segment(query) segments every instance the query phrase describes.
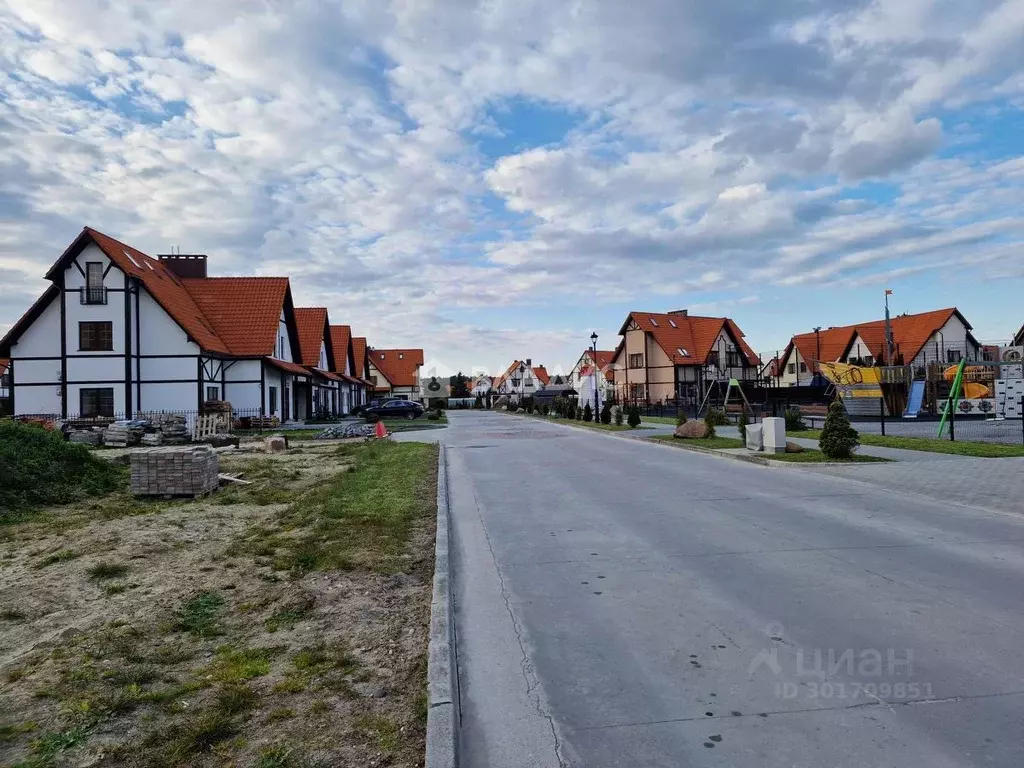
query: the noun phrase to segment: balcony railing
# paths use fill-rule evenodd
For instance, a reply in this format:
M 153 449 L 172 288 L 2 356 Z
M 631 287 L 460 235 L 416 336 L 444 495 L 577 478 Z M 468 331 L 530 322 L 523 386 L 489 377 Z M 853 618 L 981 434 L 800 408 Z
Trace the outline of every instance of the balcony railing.
M 107 289 L 103 286 L 93 286 L 84 288 L 80 292 L 80 303 L 84 305 L 103 305 L 107 304 Z

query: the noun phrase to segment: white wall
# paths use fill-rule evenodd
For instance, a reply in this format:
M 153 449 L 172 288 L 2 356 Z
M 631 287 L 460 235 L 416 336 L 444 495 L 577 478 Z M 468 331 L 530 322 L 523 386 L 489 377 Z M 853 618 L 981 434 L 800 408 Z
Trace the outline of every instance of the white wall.
M 875 358 L 871 348 L 866 344 L 858 333 L 855 336 L 849 352 L 846 357 L 846 361 L 854 360 L 859 358 L 864 360 L 866 365 L 873 365 Z M 883 348 L 883 356 L 882 360 L 884 361 L 885 350 Z
M 948 362 L 947 354 L 949 350 L 957 350 L 965 358 L 969 360 L 977 359 L 979 355 L 972 342 L 968 338 L 968 330 L 956 315 L 953 315 L 941 329 L 930 337 L 922 350 L 913 361 L 908 363 L 916 366 L 923 365 L 927 362 L 936 362 L 937 354 L 940 362 Z
M 19 386 L 15 385 L 15 407 L 17 415 L 36 414 L 61 414 L 61 409 L 60 397 L 61 393 L 59 386 Z
M 149 383 L 143 382 L 141 386 L 141 403 L 135 410 L 142 411 L 196 411 L 198 403 L 197 399 L 198 395 L 195 374 L 193 373 L 192 381 L 182 383 Z M 118 398 L 118 391 L 115 389 L 115 403 Z M 120 394 L 123 400 L 123 388 Z
M 225 362 L 223 399 L 231 403 L 234 409 L 252 411 L 260 409 L 260 379 L 262 363 L 258 360 L 239 360 Z
M 11 350 L 12 360 L 24 357 L 55 357 L 59 359 L 61 353 L 60 344 L 60 296 L 58 295 L 43 311 L 39 318 L 28 327 Z M 15 376 L 20 380 L 25 381 L 33 380 L 21 374 L 22 369 L 19 365 Z
M 285 312 L 282 310 L 279 320 L 278 338 L 275 344 L 275 356 L 279 359 L 291 362 L 300 362 L 293 358 L 292 353 L 286 320 Z

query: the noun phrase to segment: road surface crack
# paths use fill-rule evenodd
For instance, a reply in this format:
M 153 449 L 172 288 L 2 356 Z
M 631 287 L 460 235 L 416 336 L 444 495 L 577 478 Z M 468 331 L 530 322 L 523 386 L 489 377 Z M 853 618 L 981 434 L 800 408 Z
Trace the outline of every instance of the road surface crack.
M 510 596 L 506 587 L 503 574 L 499 566 L 488 529 L 482 514 L 474 486 L 472 492 L 476 511 L 496 573 L 504 606 L 510 618 L 520 652 L 520 667 L 526 686 L 526 693 L 538 715 L 544 719 L 550 729 L 554 745 L 555 757 L 560 768 L 570 768 L 570 764 L 563 756 L 563 747 L 553 717 L 544 707 L 541 700 L 541 684 L 527 652 L 524 640 L 522 627 L 512 607 Z

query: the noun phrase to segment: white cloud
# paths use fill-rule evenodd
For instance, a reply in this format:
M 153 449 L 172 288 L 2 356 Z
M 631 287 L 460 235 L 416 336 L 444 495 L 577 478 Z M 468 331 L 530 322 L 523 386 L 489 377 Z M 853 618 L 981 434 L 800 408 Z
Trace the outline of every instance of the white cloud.
M 39 289 L 41 272 L 86 222 L 155 252 L 174 244 L 212 253 L 214 271 L 290 274 L 301 303 L 321 303 L 384 343 L 474 347 L 474 313 L 530 305 L 538 310 L 589 301 L 627 303 L 639 295 L 697 298 L 732 288 L 738 275 L 782 285 L 826 278 L 871 279 L 888 254 L 907 262 L 890 267 L 913 275 L 949 261 L 949 250 L 1023 238 L 1016 225 L 1024 190 L 1020 158 L 968 156 L 938 159 L 948 110 L 994 99 L 1011 112 L 1024 102 L 1023 8 L 1018 0 L 985 0 L 961 6 L 935 0 L 874 0 L 744 4 L 667 0 L 549 3 L 538 0 L 300 1 L 289 5 L 212 0 L 199 4 L 146 4 L 120 0 L 9 0 L 0 10 L 0 267 L 20 296 Z M 520 102 L 572 115 L 573 129 L 554 139 L 515 112 Z M 580 331 L 587 323 L 558 317 L 543 332 L 505 322 L 500 344 Z M 867 178 L 892 186 L 892 200 L 858 196 L 849 186 Z M 23 310 L 4 301 L 0 329 Z M 481 153 L 482 137 L 510 148 Z M 479 355 L 509 356 L 481 343 Z

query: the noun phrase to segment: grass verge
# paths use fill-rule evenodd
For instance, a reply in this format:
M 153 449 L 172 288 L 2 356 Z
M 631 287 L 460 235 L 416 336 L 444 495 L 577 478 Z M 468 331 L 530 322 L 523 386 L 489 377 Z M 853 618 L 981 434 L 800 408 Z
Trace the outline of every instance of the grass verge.
M 433 558 L 437 447 L 432 445 L 382 442 L 311 445 L 272 456 L 257 454 L 225 457 L 227 466 L 253 480 L 230 504 L 215 503 L 219 495 L 126 513 L 119 493 L 37 511 L 31 519 L 0 527 L 2 571 L 12 599 L 0 601 L 0 765 L 52 768 L 62 765 L 115 765 L 133 768 L 244 766 L 295 768 L 328 765 L 421 765 L 424 744 L 427 641 Z M 74 538 L 53 521 L 69 514 L 77 518 Z M 279 495 L 267 498 L 263 486 L 275 486 Z M 39 645 L 44 629 L 53 639 Z
M 850 459 L 830 459 L 819 450 L 808 449 L 801 453 L 789 453 L 769 455 L 764 455 L 764 457 L 774 461 L 780 461 L 792 463 L 882 463 L 888 462 L 892 460 L 885 458 L 858 454 L 854 454 Z
M 958 441 L 951 441 L 947 439 L 875 435 L 861 432 L 859 436 L 861 444 L 873 446 L 984 458 L 1007 458 L 1024 456 L 1024 446 L 989 443 Z M 793 433 L 789 436 L 803 438 L 820 439 L 820 430 L 807 430 Z
M 743 442 L 737 438 L 717 437 L 698 439 L 684 439 L 676 438 L 672 435 L 657 435 L 645 439 L 655 440 L 684 447 L 696 447 L 721 450 L 726 449 L 740 448 L 744 446 Z

